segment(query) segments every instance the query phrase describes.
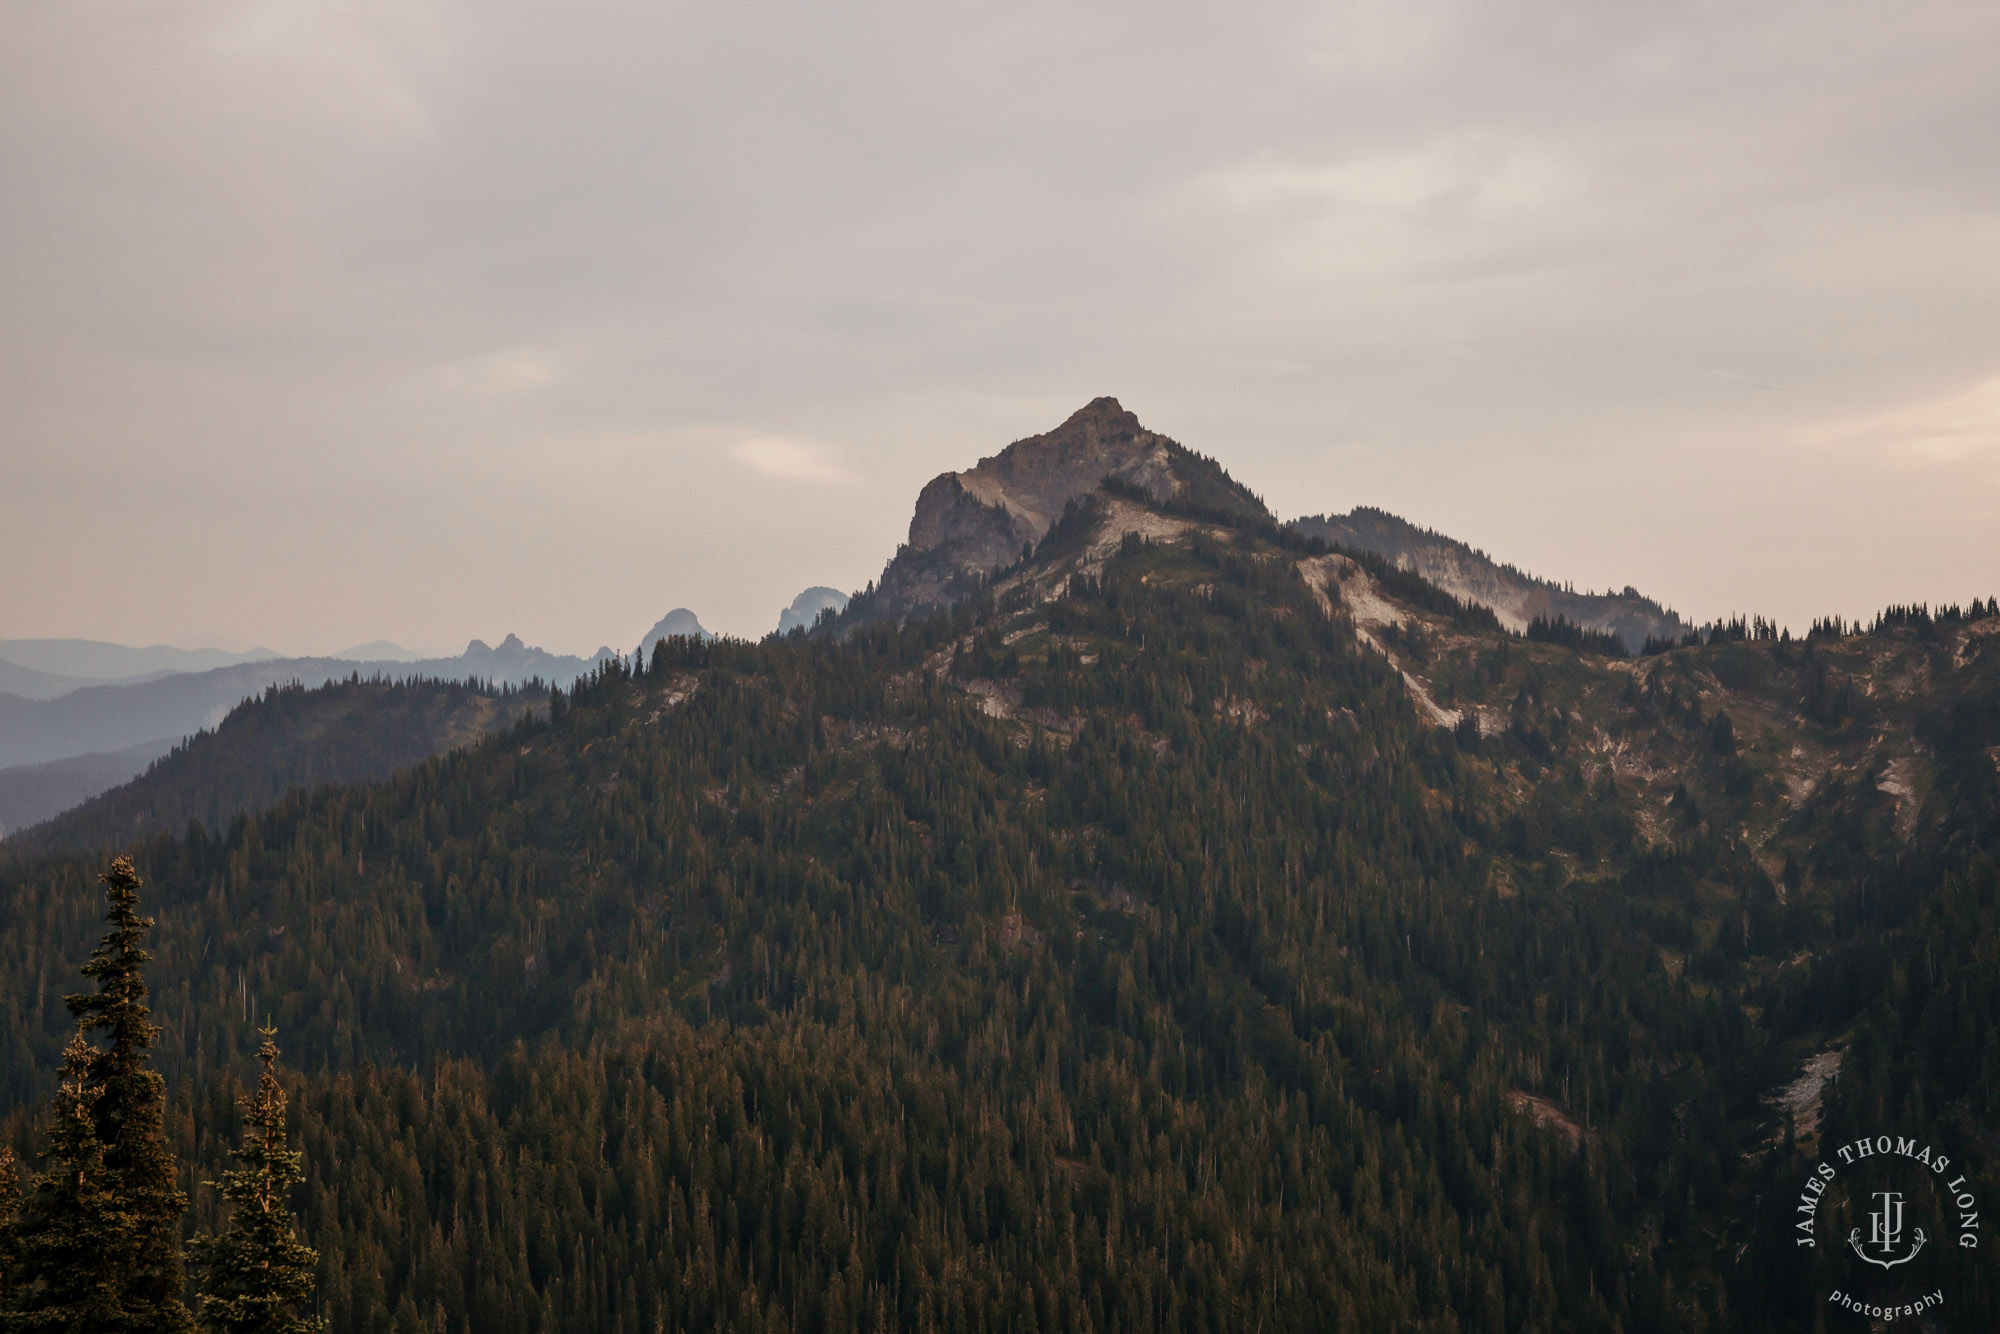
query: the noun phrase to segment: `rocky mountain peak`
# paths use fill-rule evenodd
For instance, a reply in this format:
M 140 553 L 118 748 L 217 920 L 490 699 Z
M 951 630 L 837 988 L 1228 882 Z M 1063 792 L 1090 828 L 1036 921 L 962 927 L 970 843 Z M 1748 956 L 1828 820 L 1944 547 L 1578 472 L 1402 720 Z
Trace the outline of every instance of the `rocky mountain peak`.
M 1019 440 L 967 470 L 939 475 L 920 495 L 910 529 L 909 548 L 920 552 L 973 542 L 962 554 L 983 571 L 1009 563 L 1019 555 L 1021 544 L 1042 538 L 1070 500 L 1094 489 L 1110 476 L 1139 487 L 1159 501 L 1170 499 L 1183 488 L 1174 474 L 1170 440 L 1148 430 L 1113 397 L 1093 399 L 1051 432 Z
M 1111 479 L 1162 504 L 1174 502 L 1267 515 L 1261 503 L 1213 462 L 1146 428 L 1113 397 L 1094 398 L 1053 430 L 1016 441 L 968 470 L 940 474 L 919 494 L 906 545 L 890 563 L 876 589 L 860 610 L 867 619 L 892 619 L 951 605 L 978 587 L 981 580 L 1021 559 L 1023 550 L 1044 538 L 1070 502 L 1093 492 Z

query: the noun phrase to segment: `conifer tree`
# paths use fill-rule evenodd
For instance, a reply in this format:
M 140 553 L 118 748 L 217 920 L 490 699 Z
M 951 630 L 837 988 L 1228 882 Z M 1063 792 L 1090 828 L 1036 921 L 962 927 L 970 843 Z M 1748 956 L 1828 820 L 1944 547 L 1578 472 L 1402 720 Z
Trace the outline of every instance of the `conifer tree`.
M 232 1209 L 223 1234 L 195 1238 L 190 1258 L 201 1276 L 203 1293 L 197 1313 L 201 1327 L 216 1334 L 316 1334 L 323 1326 L 317 1318 L 296 1314 L 311 1300 L 318 1255 L 294 1235 L 289 1199 L 291 1191 L 302 1179 L 302 1155 L 287 1146 L 286 1097 L 275 1075 L 275 1029 L 265 1027 L 259 1055 L 264 1066 L 254 1096 L 240 1101 L 245 1114 L 245 1136 L 234 1156 L 242 1166 L 226 1172 L 220 1186 Z
M 97 992 L 67 996 L 65 1003 L 78 1020 L 80 1038 L 102 1029 L 110 1036 L 110 1046 L 88 1064 L 85 1077 L 107 1185 L 130 1220 L 130 1242 L 104 1258 L 117 1295 L 117 1319 L 97 1327 L 105 1334 L 142 1330 L 149 1334 L 186 1334 L 193 1326 L 185 1305 L 180 1230 L 188 1200 L 176 1184 L 176 1161 L 164 1142 L 164 1080 L 147 1065 L 160 1030 L 151 1022 L 142 968 L 152 957 L 141 945 L 154 920 L 137 915 L 137 892 L 142 883 L 129 858 L 119 857 L 100 878 L 106 889 L 108 930 L 81 971 L 97 982 Z
M 36 1176 L 7 1234 L 10 1266 L 6 1307 L 0 1314 L 0 1328 L 8 1334 L 83 1334 L 135 1328 L 125 1308 L 121 1269 L 115 1258 L 128 1253 L 133 1239 L 133 1222 L 111 1184 L 94 1116 L 102 1095 L 93 1078 L 101 1056 L 78 1034 L 66 1047 L 48 1132 L 47 1167 Z

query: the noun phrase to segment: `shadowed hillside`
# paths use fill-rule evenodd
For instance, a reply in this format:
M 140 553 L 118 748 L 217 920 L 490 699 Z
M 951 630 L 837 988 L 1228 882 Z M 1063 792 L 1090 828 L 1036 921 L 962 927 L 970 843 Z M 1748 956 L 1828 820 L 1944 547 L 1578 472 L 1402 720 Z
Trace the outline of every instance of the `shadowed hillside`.
M 309 689 L 300 685 L 274 686 L 233 710 L 213 731 L 204 731 L 152 763 L 143 774 L 40 825 L 15 832 L 0 845 L 0 857 L 24 858 L 51 853 L 123 848 L 163 832 L 183 830 L 191 820 L 218 831 L 239 816 L 271 806 L 289 790 L 372 780 L 473 741 L 518 719 L 546 699 L 546 690 L 478 687 L 460 683 L 421 680 L 398 682 L 353 679 Z

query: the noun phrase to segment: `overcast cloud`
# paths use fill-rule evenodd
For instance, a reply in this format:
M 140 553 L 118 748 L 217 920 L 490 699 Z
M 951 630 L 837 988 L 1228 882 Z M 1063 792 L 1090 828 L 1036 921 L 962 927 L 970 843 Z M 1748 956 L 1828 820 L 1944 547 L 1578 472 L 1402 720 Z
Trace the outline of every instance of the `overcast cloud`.
M 805 585 L 860 586 L 893 550 L 921 484 L 1112 393 L 1150 425 L 1221 459 L 1285 516 L 1376 503 L 1580 588 L 1635 584 L 1692 617 L 1760 610 L 1800 627 L 1815 614 L 2000 591 L 2000 6 L 1977 3 L 1543 4 L 710 4 L 0 1 L 0 551 L 0 633 L 179 642 L 210 636 L 314 652 L 380 636 L 435 650 L 514 631 L 557 650 L 627 647 L 669 607 L 690 605 L 711 628 L 757 635 Z

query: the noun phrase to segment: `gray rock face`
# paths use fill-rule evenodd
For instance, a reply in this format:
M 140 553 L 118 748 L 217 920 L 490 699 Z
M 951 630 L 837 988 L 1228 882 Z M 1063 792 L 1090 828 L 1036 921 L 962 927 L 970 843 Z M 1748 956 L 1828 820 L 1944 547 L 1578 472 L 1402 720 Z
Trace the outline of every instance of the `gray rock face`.
M 921 493 L 910 529 L 909 546 L 920 553 L 967 539 L 1011 539 L 1013 546 L 1006 559 L 1017 557 L 1021 542 L 1040 540 L 1071 499 L 1095 488 L 1108 476 L 1134 485 L 1158 501 L 1170 500 L 1184 488 L 1175 473 L 1170 440 L 1147 430 L 1113 398 L 1095 399 L 1051 432 L 1019 441 L 967 471 L 940 475 Z M 977 533 L 965 531 L 970 518 Z
M 823 611 L 831 610 L 837 614 L 847 606 L 850 595 L 829 587 L 815 586 L 800 593 L 789 606 L 781 611 L 777 627 L 778 634 L 786 634 L 795 629 L 810 629 Z
M 1263 515 L 1262 505 L 1212 462 L 1145 428 L 1112 397 L 1093 400 L 1053 431 L 1020 440 L 968 470 L 941 474 L 921 491 L 910 526 L 908 543 L 892 559 L 864 609 L 868 620 L 897 619 L 949 606 L 976 590 L 982 579 L 1019 561 L 1024 545 L 1041 541 L 1070 502 L 1095 490 L 1109 478 L 1137 490 L 1159 503 L 1184 501 Z
M 1510 565 L 1502 565 L 1467 544 L 1417 526 L 1382 510 L 1361 506 L 1347 514 L 1301 518 L 1290 525 L 1305 535 L 1320 537 L 1333 544 L 1378 555 L 1465 600 L 1489 606 L 1507 629 L 1522 633 L 1535 618 L 1566 617 L 1571 623 L 1616 634 L 1630 652 L 1638 653 L 1649 636 L 1677 640 L 1691 626 L 1674 613 L 1629 587 L 1618 593 L 1579 594 L 1562 585 L 1530 576 Z

